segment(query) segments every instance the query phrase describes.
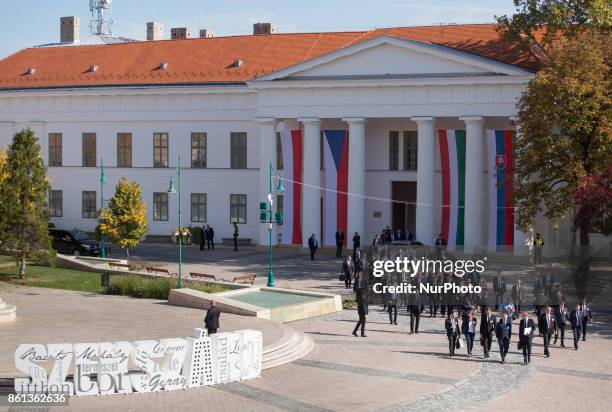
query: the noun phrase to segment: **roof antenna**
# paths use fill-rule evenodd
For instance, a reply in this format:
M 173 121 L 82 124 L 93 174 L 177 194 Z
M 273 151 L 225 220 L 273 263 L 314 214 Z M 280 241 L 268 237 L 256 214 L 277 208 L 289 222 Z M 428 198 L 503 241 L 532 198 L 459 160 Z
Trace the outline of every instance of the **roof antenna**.
M 112 0 L 90 0 L 90 10 L 91 14 L 90 27 L 91 34 L 95 36 L 107 37 L 112 35 L 112 26 L 113 22 L 112 15 Z

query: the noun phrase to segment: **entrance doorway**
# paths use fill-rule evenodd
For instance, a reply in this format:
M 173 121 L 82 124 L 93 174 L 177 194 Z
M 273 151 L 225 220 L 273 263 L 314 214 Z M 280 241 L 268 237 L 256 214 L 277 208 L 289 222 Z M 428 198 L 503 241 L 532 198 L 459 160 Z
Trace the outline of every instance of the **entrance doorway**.
M 409 230 L 415 237 L 416 223 L 416 182 L 392 181 L 392 199 L 394 203 L 392 203 L 392 213 L 391 228 L 394 230 Z M 403 203 L 396 203 L 397 202 L 405 202 Z

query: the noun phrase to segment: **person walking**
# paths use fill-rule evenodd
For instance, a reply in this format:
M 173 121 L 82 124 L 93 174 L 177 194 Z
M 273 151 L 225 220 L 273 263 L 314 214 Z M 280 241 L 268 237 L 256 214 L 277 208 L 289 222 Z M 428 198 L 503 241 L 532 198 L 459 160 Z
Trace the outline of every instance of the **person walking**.
M 205 226 L 203 225 L 201 228 L 199 240 L 199 246 L 201 252 L 202 250 L 203 252 L 206 241 L 206 237 L 207 231 Z
M 315 260 L 315 255 L 318 248 L 318 242 L 314 233 L 312 233 L 310 238 L 308 240 L 308 245 L 310 252 L 310 258 L 311 260 Z
M 355 269 L 354 264 L 352 258 L 350 254 L 347 254 L 345 261 L 343 263 L 342 267 L 342 271 L 344 275 L 345 287 L 346 289 L 350 289 L 352 284 L 352 277 Z
M 355 258 L 355 255 L 358 249 L 359 251 L 361 244 L 360 236 L 358 232 L 356 231 L 352 239 L 353 245 L 353 258 Z
M 238 249 L 238 244 L 239 230 L 236 222 L 233 222 L 233 245 L 234 249 L 232 250 L 237 251 Z
M 512 330 L 512 321 L 507 313 L 503 313 L 502 317 L 497 324 L 495 330 L 495 334 L 497 338 L 500 351 L 501 359 L 501 363 L 504 364 L 507 353 L 508 353 Z
M 483 312 L 481 318 L 480 330 L 480 334 L 481 346 L 483 346 L 484 353 L 484 357 L 488 358 L 492 343 L 492 339 L 496 329 L 496 319 L 492 312 L 490 307 L 487 307 Z
M 456 347 L 461 332 L 459 327 L 458 320 L 458 310 L 453 310 L 450 317 L 447 318 L 445 322 L 445 327 L 449 344 L 449 357 L 454 356 Z
M 541 264 L 543 261 L 543 251 L 544 241 L 540 233 L 536 233 L 536 235 L 533 241 L 534 253 L 534 264 Z
M 342 250 L 345 237 L 343 230 L 339 227 L 338 230 L 335 234 L 336 246 L 336 258 L 341 258 L 342 256 Z
M 496 277 L 493 283 L 493 287 L 495 295 L 495 310 L 498 310 L 500 305 L 503 303 L 503 297 L 506 290 L 506 279 L 502 276 L 501 271 L 497 271 Z
M 462 325 L 462 331 L 466 339 L 468 357 L 472 357 L 472 352 L 475 335 L 476 330 L 477 320 L 474 316 L 473 310 L 468 310 L 465 318 Z
M 525 289 L 520 279 L 518 279 L 516 284 L 512 287 L 512 301 L 516 303 L 515 304 L 516 314 L 521 313 L 521 308 L 525 301 Z
M 578 350 L 578 344 L 580 340 L 581 331 L 582 329 L 583 315 L 580 304 L 576 303 L 574 310 L 570 314 L 569 319 L 571 326 L 573 334 L 574 346 L 575 350 Z
M 523 356 L 524 360 L 523 365 L 528 365 L 530 362 L 532 344 L 532 340 L 534 335 L 535 327 L 535 322 L 529 318 L 529 315 L 527 311 L 524 311 L 519 326 L 519 342 L 521 346 L 523 352 Z
M 561 347 L 565 347 L 564 342 L 564 338 L 567 318 L 568 314 L 567 309 L 564 302 L 561 302 L 559 306 L 555 309 L 554 314 L 555 315 L 556 327 L 555 336 L 553 344 L 556 344 L 560 334 Z
M 409 300 L 408 311 L 410 315 L 410 334 L 418 334 L 419 325 L 420 321 L 421 307 L 421 296 L 418 292 L 410 295 Z
M 209 308 L 204 319 L 205 327 L 207 330 L 209 335 L 217 333 L 219 326 L 220 310 L 216 306 L 216 302 L 211 299 Z
M 582 323 L 582 341 L 586 341 L 587 329 L 587 327 L 588 323 L 592 323 L 593 319 L 590 305 L 587 304 L 586 299 L 582 301 L 584 302 L 583 303 L 581 308 L 583 316 Z
M 541 316 L 538 322 L 538 326 L 539 332 L 543 337 L 544 343 L 544 354 L 547 358 L 550 357 L 549 345 L 553 334 L 556 330 L 556 321 L 552 312 L 552 306 L 547 306 L 544 313 Z
M 215 246 L 214 241 L 214 229 L 209 225 L 207 225 L 207 232 L 206 236 L 207 242 L 207 249 L 210 250 L 214 250 Z
M 389 323 L 393 325 L 397 325 L 397 317 L 398 307 L 400 299 L 399 293 L 397 291 L 397 285 L 394 283 L 392 286 L 394 287 L 393 292 L 387 292 L 387 309 L 389 317 Z
M 352 333 L 354 336 L 358 336 L 357 332 L 361 327 L 361 337 L 366 337 L 365 333 L 366 317 L 368 313 L 368 307 L 367 286 L 366 288 L 363 272 L 357 272 L 355 275 L 354 290 L 356 294 L 356 299 L 359 319 Z

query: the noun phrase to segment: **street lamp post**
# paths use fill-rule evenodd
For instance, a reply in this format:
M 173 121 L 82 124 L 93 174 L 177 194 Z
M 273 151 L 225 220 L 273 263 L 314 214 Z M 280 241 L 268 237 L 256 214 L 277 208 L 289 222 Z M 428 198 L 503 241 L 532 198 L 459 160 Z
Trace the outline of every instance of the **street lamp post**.
M 272 163 L 270 160 L 269 165 L 269 192 L 267 196 L 266 202 L 260 202 L 260 221 L 268 225 L 268 231 L 269 245 L 268 249 L 269 261 L 269 269 L 268 274 L 267 287 L 274 287 L 274 276 L 272 266 L 272 232 L 274 223 L 278 224 L 282 222 L 282 212 L 277 212 L 274 219 L 272 210 L 273 206 L 273 194 L 275 194 L 273 190 L 273 172 Z M 276 192 L 283 192 L 284 188 L 280 176 L 277 176 L 278 180 L 278 184 L 276 188 Z
M 181 167 L 181 159 L 179 154 L 178 159 L 178 165 L 174 172 L 171 176 L 170 180 L 170 184 L 167 193 L 172 194 L 176 194 L 177 192 L 174 188 L 173 181 L 174 174 L 177 174 L 178 181 L 178 228 L 179 234 L 178 236 L 179 240 L 178 244 L 179 248 L 179 258 L 178 279 L 178 283 L 177 287 L 182 289 L 182 245 L 183 241 L 181 200 L 182 196 L 182 190 Z
M 106 178 L 104 169 L 103 158 L 101 158 L 100 167 L 100 175 L 99 179 L 100 183 L 100 210 L 104 209 L 104 185 L 106 181 Z M 100 256 L 105 259 L 106 255 L 104 241 L 104 233 L 100 232 L 100 239 L 101 245 Z M 100 222 L 101 224 L 101 219 Z

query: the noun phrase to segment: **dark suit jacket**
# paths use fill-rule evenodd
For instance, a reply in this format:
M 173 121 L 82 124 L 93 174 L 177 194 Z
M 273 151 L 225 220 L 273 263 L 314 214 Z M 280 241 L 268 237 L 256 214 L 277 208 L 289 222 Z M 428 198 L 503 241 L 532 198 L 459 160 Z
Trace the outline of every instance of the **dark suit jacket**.
M 336 232 L 335 237 L 337 246 L 338 245 L 342 245 L 344 241 L 345 237 L 343 232 Z
M 544 335 L 545 334 L 549 334 L 554 332 L 556 328 L 556 320 L 554 314 L 550 314 L 551 319 L 551 323 L 550 326 L 547 322 L 547 315 L 546 313 L 542 313 L 539 319 L 538 324 L 538 328 L 540 333 Z
M 214 238 L 214 229 L 211 227 L 208 231 L 207 238 L 211 240 L 215 239 Z
M 351 261 L 350 266 L 346 260 L 344 260 L 343 263 L 342 270 L 343 268 L 343 273 L 347 276 L 351 276 L 353 272 L 354 266 L 353 261 Z
M 535 331 L 535 323 L 532 318 L 527 320 L 527 324 L 525 326 L 525 320 L 521 319 L 519 327 L 519 338 L 521 342 L 531 341 L 534 335 Z M 524 335 L 524 331 L 526 327 L 530 327 L 531 331 L 529 335 L 527 336 Z
M 491 314 L 488 324 L 487 322 L 487 318 L 486 314 L 483 314 L 481 318 L 480 330 L 480 334 L 487 337 L 491 335 L 492 335 L 495 330 L 496 324 L 496 319 L 495 315 Z
M 565 327 L 567 316 L 567 309 L 568 308 L 564 307 L 562 312 L 560 306 L 556 308 L 554 312 L 556 323 L 557 328 Z
M 205 321 L 205 327 L 209 330 L 213 329 L 214 330 L 218 329 L 219 327 L 220 310 L 215 306 L 208 308 L 205 318 L 204 323 Z
M 357 290 L 356 295 L 357 307 L 359 316 L 360 315 L 367 315 L 368 313 L 368 301 L 367 292 L 364 287 L 364 289 L 362 290 Z
M 514 285 L 512 289 L 512 298 L 515 304 L 522 304 L 525 300 L 525 289 L 524 285 L 521 284 L 520 288 L 519 289 L 518 285 Z
M 512 323 L 510 319 L 509 318 L 505 324 L 502 317 L 496 325 L 495 332 L 497 339 L 502 339 L 506 338 L 509 340 L 511 339 L 512 329 Z
M 504 277 L 502 275 L 501 279 L 501 283 L 500 281 L 497 276 L 494 278 L 493 287 L 496 292 L 498 291 L 505 292 L 506 290 L 506 281 Z
M 359 249 L 360 247 L 360 237 L 359 235 L 357 235 L 352 238 L 353 243 L 353 249 Z
M 308 240 L 308 245 L 310 249 L 311 249 L 315 248 L 315 242 L 313 238 L 312 239 L 312 235 Z
M 461 332 L 460 327 L 458 321 L 458 319 L 451 318 L 447 318 L 445 322 L 445 328 L 447 332 L 447 336 L 458 336 Z M 453 332 L 452 325 L 454 323 L 456 324 L 455 329 Z
M 581 327 L 582 325 L 583 319 L 583 315 L 582 311 L 578 310 L 580 311 L 573 310 L 569 315 L 569 319 L 572 329 L 576 329 Z

